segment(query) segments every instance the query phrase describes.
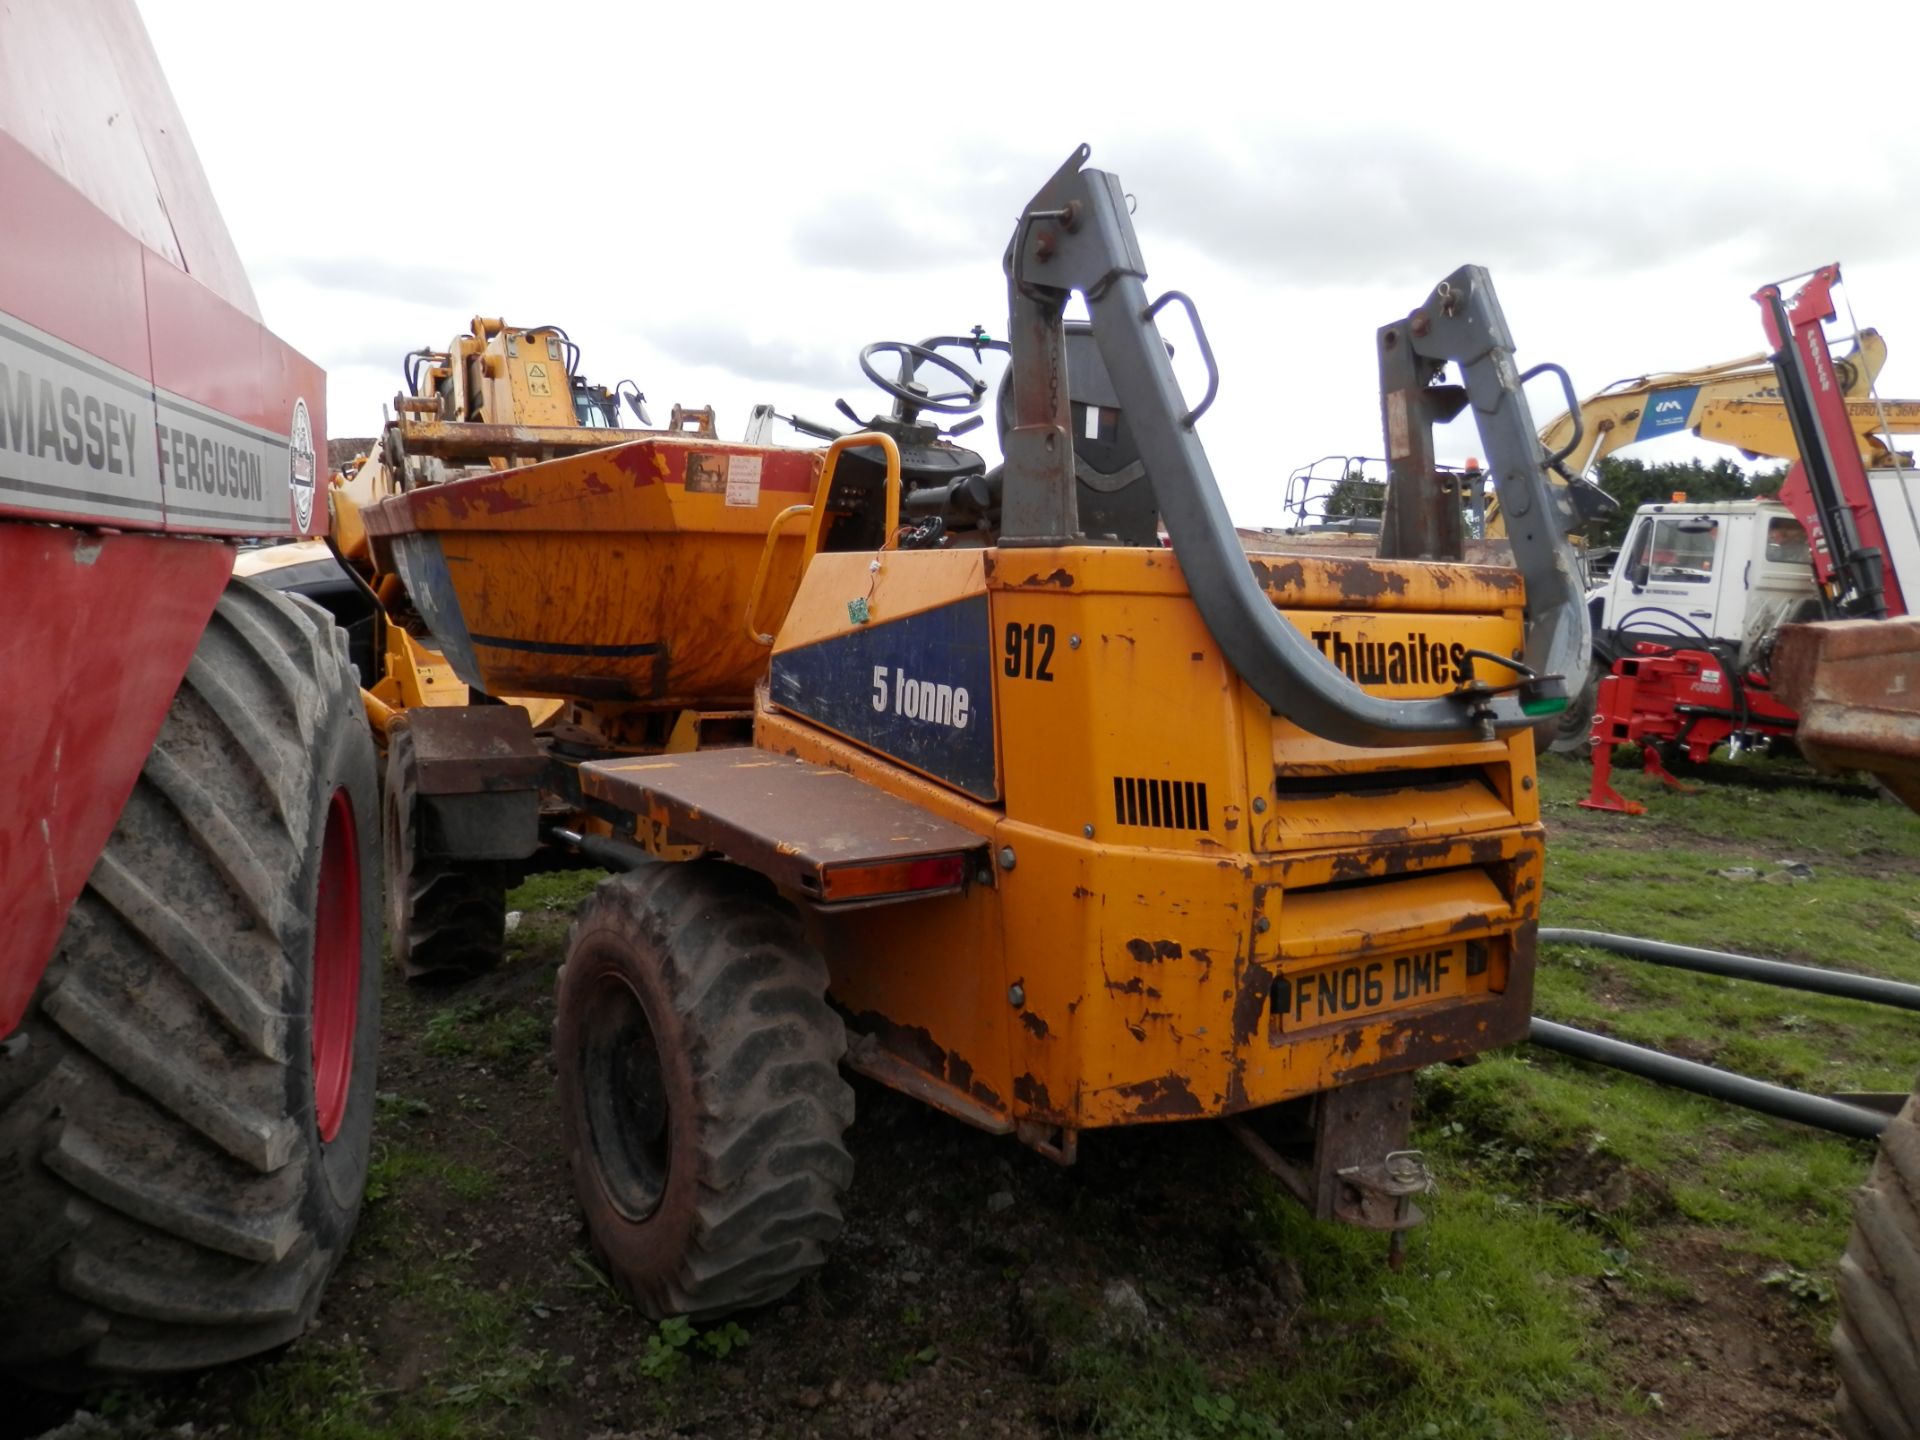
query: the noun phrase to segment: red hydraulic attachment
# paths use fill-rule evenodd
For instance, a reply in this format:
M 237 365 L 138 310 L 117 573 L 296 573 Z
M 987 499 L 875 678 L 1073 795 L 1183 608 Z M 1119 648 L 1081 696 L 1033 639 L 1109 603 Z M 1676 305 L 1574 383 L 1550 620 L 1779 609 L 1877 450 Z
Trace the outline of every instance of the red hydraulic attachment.
M 1716 654 L 1706 649 L 1674 649 L 1643 641 L 1631 655 L 1621 657 L 1598 687 L 1593 732 L 1592 778 L 1589 796 L 1577 803 L 1583 808 L 1635 815 L 1645 813 L 1645 806 L 1621 796 L 1610 784 L 1612 748 L 1617 744 L 1634 743 L 1641 745 L 1643 769 L 1672 790 L 1690 790 L 1668 771 L 1661 753 L 1664 746 L 1683 750 L 1689 762 L 1704 763 L 1718 744 L 1736 738 L 1791 736 L 1799 716 L 1774 697 L 1765 678 L 1753 670 L 1736 677 Z
M 1837 314 L 1831 291 L 1841 281 L 1838 263 L 1820 267 L 1790 299 L 1783 299 L 1778 285 L 1765 285 L 1752 297 L 1761 305 L 1763 321 L 1801 458 L 1792 464 L 1779 497 L 1794 512 L 1810 537 L 1815 577 L 1827 597 L 1829 618 L 1883 618 L 1908 614 L 1908 606 L 1890 561 L 1887 538 L 1871 489 L 1822 325 Z

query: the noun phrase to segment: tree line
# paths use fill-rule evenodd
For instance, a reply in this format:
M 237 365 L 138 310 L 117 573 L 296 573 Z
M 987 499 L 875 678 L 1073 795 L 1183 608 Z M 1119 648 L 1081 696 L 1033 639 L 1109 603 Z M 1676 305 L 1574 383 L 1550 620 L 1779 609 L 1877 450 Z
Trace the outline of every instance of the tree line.
M 1652 463 L 1629 457 L 1606 456 L 1596 466 L 1591 478 L 1618 503 L 1616 509 L 1584 526 L 1579 535 L 1590 546 L 1598 549 L 1619 546 L 1638 508 L 1645 504 L 1670 501 L 1679 492 L 1690 502 L 1710 502 L 1768 497 L 1778 493 L 1787 471 L 1786 465 L 1750 473 L 1730 459 L 1671 461 Z M 1383 483 L 1355 469 L 1333 484 L 1322 509 L 1327 517 L 1379 516 L 1384 495 Z

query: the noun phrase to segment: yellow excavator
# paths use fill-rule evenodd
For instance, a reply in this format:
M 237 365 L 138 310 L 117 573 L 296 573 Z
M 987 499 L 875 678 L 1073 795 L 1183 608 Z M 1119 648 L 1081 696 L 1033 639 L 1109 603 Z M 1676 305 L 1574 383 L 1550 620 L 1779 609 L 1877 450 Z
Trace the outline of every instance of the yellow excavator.
M 1541 439 L 1563 481 L 1574 483 L 1589 476 L 1603 458 L 1627 446 L 1682 433 L 1732 446 L 1748 459 L 1798 459 L 1791 420 L 1768 354 L 1758 353 L 1697 369 L 1646 374 L 1617 381 L 1560 414 L 1541 431 Z M 1920 400 L 1878 400 L 1871 391 L 1888 355 L 1885 341 L 1875 329 L 1865 329 L 1850 354 L 1835 361 L 1834 368 L 1863 460 L 1872 468 L 1912 463 L 1912 455 L 1893 448 L 1892 435 L 1920 432 Z M 1489 540 L 1506 537 L 1506 522 L 1496 495 L 1487 500 L 1483 533 Z M 1591 503 L 1581 507 L 1577 490 L 1572 518 L 1583 519 L 1594 513 Z
M 1736 447 L 1747 459 L 1796 457 L 1792 428 L 1771 359 L 1760 353 L 1690 371 L 1664 371 L 1619 381 L 1580 402 L 1580 409 L 1561 414 L 1540 432 L 1540 442 L 1578 477 L 1621 447 L 1684 433 Z M 1863 330 L 1853 352 L 1833 364 L 1867 465 L 1882 463 L 1894 454 L 1877 432 L 1902 420 L 1920 419 L 1920 401 L 1873 401 L 1872 386 L 1887 362 L 1887 344 L 1876 330 Z M 1499 506 L 1488 507 L 1488 534 L 1504 534 L 1491 529 Z
M 1747 459 L 1798 459 L 1791 421 L 1768 355 L 1759 352 L 1705 367 L 1624 378 L 1568 407 L 1542 429 L 1539 436 L 1559 479 L 1554 488 L 1572 529 L 1608 510 L 1610 503 L 1588 480 L 1602 459 L 1630 445 L 1684 433 L 1732 446 Z M 1381 462 L 1361 457 L 1332 455 L 1298 471 L 1289 479 L 1287 509 L 1296 517 L 1288 539 L 1327 536 L 1345 528 L 1359 534 L 1375 534 L 1386 487 L 1373 473 Z M 1872 469 L 1912 464 L 1913 456 L 1889 443 L 1893 436 L 1920 433 L 1920 400 L 1883 400 L 1872 395 L 1873 386 L 1887 359 L 1886 342 L 1876 330 L 1864 329 L 1852 351 L 1834 366 L 1863 461 Z M 1322 512 L 1330 492 L 1343 482 L 1365 491 L 1358 519 L 1339 524 Z M 1509 531 L 1499 499 L 1489 487 L 1478 533 L 1482 541 L 1505 541 Z M 1486 476 L 1475 460 L 1456 475 L 1468 505 L 1478 504 Z

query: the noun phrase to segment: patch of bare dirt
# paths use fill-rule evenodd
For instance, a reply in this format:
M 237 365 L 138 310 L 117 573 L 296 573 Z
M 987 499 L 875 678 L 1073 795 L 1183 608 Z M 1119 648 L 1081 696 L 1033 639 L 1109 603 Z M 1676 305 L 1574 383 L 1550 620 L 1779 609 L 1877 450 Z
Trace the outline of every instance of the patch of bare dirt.
M 1635 1257 L 1637 1267 L 1684 1290 L 1684 1294 L 1651 1296 L 1619 1280 L 1596 1281 L 1591 1290 L 1613 1344 L 1613 1362 L 1647 1404 L 1642 1416 L 1600 1415 L 1589 1401 L 1567 1408 L 1561 1418 L 1576 1435 L 1603 1434 L 1630 1440 L 1662 1440 L 1675 1436 L 1732 1437 L 1753 1440 L 1838 1440 L 1832 1422 L 1835 1381 L 1820 1314 L 1782 1287 L 1764 1284 L 1770 1265 L 1724 1249 L 1709 1231 L 1664 1232 Z

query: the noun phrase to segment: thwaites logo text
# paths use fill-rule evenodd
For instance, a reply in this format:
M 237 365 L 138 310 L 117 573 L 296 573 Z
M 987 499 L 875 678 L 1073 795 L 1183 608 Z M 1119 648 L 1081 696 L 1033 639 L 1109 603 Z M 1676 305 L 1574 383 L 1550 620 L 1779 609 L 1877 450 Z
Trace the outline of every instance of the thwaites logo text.
M 1464 643 L 1434 640 L 1425 632 L 1416 632 L 1398 639 L 1350 638 L 1332 630 L 1313 630 L 1309 638 L 1350 679 L 1360 684 L 1393 684 L 1444 685 L 1462 683 L 1471 678 L 1471 663 Z

